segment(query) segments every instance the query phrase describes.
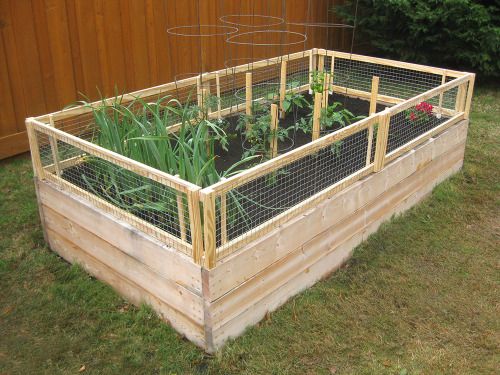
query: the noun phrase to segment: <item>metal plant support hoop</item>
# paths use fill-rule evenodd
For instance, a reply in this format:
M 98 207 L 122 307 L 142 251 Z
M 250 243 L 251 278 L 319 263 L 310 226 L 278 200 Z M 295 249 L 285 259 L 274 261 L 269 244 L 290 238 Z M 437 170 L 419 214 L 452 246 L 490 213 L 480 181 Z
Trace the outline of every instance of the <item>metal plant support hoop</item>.
M 230 26 L 211 24 L 206 24 L 202 25 L 189 25 L 177 26 L 167 29 L 167 33 L 171 35 L 187 37 L 209 37 L 230 35 L 235 33 L 239 31 L 237 27 Z M 202 28 L 214 28 L 214 30 L 220 30 L 215 32 L 202 32 Z M 184 30 L 194 30 L 199 31 L 196 33 L 184 32 Z
M 284 23 L 284 19 L 280 17 L 252 14 L 230 14 L 219 17 L 219 20 L 224 23 L 241 27 L 259 28 L 262 27 L 271 27 L 280 25 Z M 239 19 L 244 18 L 248 18 L 252 21 L 257 19 L 264 20 L 269 20 L 269 22 L 261 24 L 255 24 L 247 22 L 246 23 L 238 21 L 232 20 L 230 18 L 237 18 Z
M 226 42 L 232 44 L 242 45 L 261 46 L 289 46 L 301 44 L 307 42 L 307 36 L 302 33 L 289 31 L 279 30 L 259 30 L 257 31 L 253 31 L 236 34 L 226 38 Z M 290 42 L 266 43 L 258 43 L 251 41 L 238 41 L 234 39 L 244 36 L 248 36 L 261 35 L 263 34 L 269 35 L 271 34 L 290 35 L 294 35 L 300 37 L 301 39 L 296 41 Z
M 310 27 L 329 28 L 349 28 L 353 29 L 355 27 L 352 25 L 337 23 L 318 23 L 298 22 L 288 22 L 286 23 L 287 25 L 298 26 Z

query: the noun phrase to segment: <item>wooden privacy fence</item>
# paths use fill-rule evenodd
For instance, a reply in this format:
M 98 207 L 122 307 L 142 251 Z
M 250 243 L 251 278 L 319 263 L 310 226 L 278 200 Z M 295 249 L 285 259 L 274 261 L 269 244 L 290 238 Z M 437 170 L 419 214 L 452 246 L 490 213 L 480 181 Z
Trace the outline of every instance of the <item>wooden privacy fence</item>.
M 285 18 L 289 22 L 331 22 L 331 15 L 326 11 L 330 4 L 329 0 L 161 0 L 0 0 L 0 159 L 26 151 L 28 147 L 24 118 L 56 111 L 82 98 L 81 93 L 92 99 L 98 99 L 98 90 L 106 97 L 164 83 L 174 81 L 177 74 L 200 71 L 200 57 L 203 61 L 202 71 L 210 71 L 223 68 L 227 57 L 227 46 L 221 38 L 170 38 L 166 30 L 170 27 L 182 25 L 215 24 L 223 14 L 262 14 Z M 319 47 L 324 48 L 345 49 L 350 39 L 348 31 L 341 29 L 327 31 L 323 28 L 294 26 L 295 31 L 307 33 L 308 39 L 306 45 L 298 45 L 297 50 Z M 231 54 L 232 59 L 249 56 L 248 48 L 237 48 Z

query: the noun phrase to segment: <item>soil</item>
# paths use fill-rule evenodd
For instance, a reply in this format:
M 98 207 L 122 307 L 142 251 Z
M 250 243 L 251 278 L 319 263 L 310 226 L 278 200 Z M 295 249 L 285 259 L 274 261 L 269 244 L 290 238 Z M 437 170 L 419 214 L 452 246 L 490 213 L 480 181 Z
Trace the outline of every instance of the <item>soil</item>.
M 261 224 L 364 167 L 366 163 L 367 139 L 368 131 L 362 131 L 348 137 L 334 146 L 327 147 L 314 154 L 301 159 L 275 172 L 252 181 L 232 191 L 227 195 L 228 215 L 227 233 L 230 240 Z M 438 125 L 445 120 L 433 117 L 433 121 L 419 124 L 409 122 L 404 112 L 391 118 L 388 146 L 388 152 L 393 150 Z M 236 131 L 238 116 L 228 117 L 229 126 L 226 132 L 232 136 L 227 151 L 217 148 L 216 169 L 223 171 L 241 159 L 244 152 L 242 138 Z M 133 213 L 141 218 L 179 237 L 179 229 L 175 215 L 144 210 Z M 355 115 L 368 115 L 369 102 L 340 95 L 332 95 L 330 102 L 340 102 Z M 80 176 L 95 173 L 86 164 L 66 169 L 62 177 L 84 189 L 88 189 L 85 183 Z M 279 145 L 281 151 L 299 147 L 311 141 L 311 134 L 291 131 L 290 136 L 293 141 L 293 147 L 289 147 L 291 142 Z M 290 114 L 284 120 L 280 120 L 279 126 L 289 127 L 295 124 L 294 116 Z M 298 112 L 297 119 L 308 115 L 309 109 L 303 109 Z M 377 111 L 383 110 L 385 106 L 377 105 Z M 219 217 L 217 217 L 217 227 L 221 226 Z M 375 147 L 372 148 L 372 160 L 374 155 Z M 249 166 L 241 166 L 242 170 Z M 310 96 L 306 99 L 311 100 Z

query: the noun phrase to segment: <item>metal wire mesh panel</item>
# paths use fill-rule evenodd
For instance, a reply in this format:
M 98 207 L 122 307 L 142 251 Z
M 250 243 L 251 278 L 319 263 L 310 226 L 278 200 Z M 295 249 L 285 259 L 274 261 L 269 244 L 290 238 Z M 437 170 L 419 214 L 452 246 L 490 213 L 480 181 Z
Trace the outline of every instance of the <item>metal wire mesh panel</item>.
M 383 95 L 401 99 L 408 99 L 438 86 L 442 83 L 442 76 L 438 74 L 424 72 L 402 68 L 383 65 L 339 57 L 335 57 L 334 62 L 334 85 L 346 88 L 370 92 L 371 88 L 372 77 L 377 75 L 380 79 L 379 90 L 379 95 Z M 331 58 L 327 60 L 328 69 L 331 62 Z
M 437 127 L 457 112 L 448 110 L 442 105 L 446 96 L 448 99 L 447 107 L 453 105 L 454 110 L 458 95 L 457 88 L 454 88 L 417 103 L 409 108 L 399 111 L 391 116 L 388 135 L 387 153 L 393 151 L 417 138 L 423 134 Z M 449 100 L 452 96 L 454 101 Z
M 91 201 L 97 206 L 130 223 L 139 229 L 186 253 L 191 254 L 190 245 L 191 239 L 188 202 L 186 194 L 153 180 L 121 167 L 111 162 L 85 152 L 78 148 L 60 140 L 54 143 L 54 138 L 45 134 L 37 132 L 37 136 L 42 164 L 45 169 L 45 177 L 60 185 L 64 184 L 64 188 L 71 187 L 73 192 L 78 194 Z
M 309 83 L 310 72 L 309 71 L 309 57 L 301 57 L 301 58 L 288 61 L 287 64 L 287 87 L 292 89 L 303 86 Z
M 368 140 L 368 130 L 364 128 L 357 132 L 320 148 L 313 148 L 303 157 L 257 178 L 231 189 L 216 199 L 216 243 L 223 248 L 224 244 L 240 236 L 249 237 L 256 228 L 278 216 L 286 215 L 287 211 L 306 201 L 318 193 L 366 167 Z

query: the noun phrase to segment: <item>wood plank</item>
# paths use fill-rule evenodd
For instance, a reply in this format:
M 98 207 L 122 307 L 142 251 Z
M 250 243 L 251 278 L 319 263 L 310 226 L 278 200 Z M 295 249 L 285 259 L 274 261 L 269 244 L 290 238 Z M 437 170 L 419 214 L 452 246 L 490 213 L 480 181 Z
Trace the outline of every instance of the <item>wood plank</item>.
M 328 253 L 335 252 L 335 248 L 357 235 L 356 244 L 362 241 L 362 234 L 367 223 L 371 223 L 383 216 L 393 212 L 398 205 L 410 196 L 428 185 L 432 185 L 433 181 L 444 174 L 448 174 L 451 167 L 462 160 L 464 143 L 461 147 L 440 157 L 427 166 L 394 186 L 370 204 L 356 211 L 345 220 L 309 241 L 256 276 L 212 303 L 212 321 L 214 325 L 214 339 L 216 343 L 220 334 L 224 335 L 225 326 L 233 320 L 243 330 L 245 323 L 241 315 L 246 315 L 246 311 L 257 305 L 262 308 L 262 299 L 284 285 L 289 284 L 294 277 L 303 273 L 312 274 L 312 284 L 323 276 L 311 270 L 314 264 L 322 263 L 321 259 Z M 294 294 L 306 287 L 302 285 L 292 294 Z M 216 333 L 220 326 L 222 333 Z M 342 257 L 341 262 L 347 259 Z M 341 263 L 332 266 L 338 267 Z M 351 250 L 354 245 L 350 245 Z
M 15 1 L 10 3 L 12 21 L 12 30 L 15 44 L 15 48 L 17 60 L 22 68 L 22 72 L 17 83 L 21 87 L 27 112 L 24 117 L 29 113 L 29 115 L 38 115 L 47 112 L 46 102 L 44 93 L 39 49 L 37 42 L 36 32 L 33 21 L 35 18 L 30 1 Z M 24 130 L 24 125 L 18 122 L 18 131 Z M 28 64 L 23 62 L 32 62 Z
M 29 150 L 29 145 L 27 133 L 26 131 L 12 134 L 0 138 L 0 160 L 25 152 Z
M 425 165 L 425 160 L 434 159 L 463 143 L 466 138 L 467 122 L 462 121 L 431 141 L 387 164 L 385 168 L 377 174 L 373 174 L 319 204 L 312 209 L 287 222 L 276 229 L 227 257 L 219 261 L 216 267 L 210 271 L 210 301 L 215 300 L 265 268 L 282 258 L 292 249 L 297 247 L 292 242 L 299 240 L 293 233 L 301 233 L 301 238 L 313 237 L 344 219 L 350 214 L 372 201 L 396 184 L 408 177 L 418 169 L 420 165 Z M 310 213 L 315 211 L 319 216 Z
M 350 257 L 353 248 L 368 237 L 368 235 L 376 231 L 383 222 L 390 219 L 394 214 L 389 213 L 367 226 L 363 232 L 355 235 L 345 242 L 337 247 L 334 251 L 325 252 L 325 256 L 279 288 L 276 289 L 270 294 L 251 306 L 235 319 L 227 323 L 223 326 L 215 329 L 213 333 L 215 347 L 220 348 L 228 338 L 240 335 L 244 329 L 243 327 L 252 325 L 257 323 L 271 311 L 275 310 L 290 298 L 311 286 L 319 280 L 327 276 L 334 271 Z M 395 207 L 395 212 L 403 212 L 417 203 L 425 197 L 433 189 L 428 187 L 420 190 L 414 193 L 402 201 L 399 205 Z M 459 161 L 447 171 L 449 175 L 453 174 L 460 169 L 462 162 Z M 439 181 L 449 176 L 443 175 L 435 181 Z
M 160 314 L 160 316 L 197 345 L 203 347 L 204 345 L 204 333 L 202 327 L 195 325 L 191 319 L 186 319 L 185 315 L 178 313 L 163 301 L 154 295 L 119 274 L 115 269 L 104 264 L 88 254 L 76 245 L 64 238 L 52 230 L 47 230 L 50 241 L 50 247 L 70 263 L 75 263 L 79 264 L 88 272 L 97 278 L 112 286 L 118 293 L 137 305 L 144 303 L 149 305 Z
M 54 69 L 51 54 L 44 51 L 42 46 L 48 46 L 49 44 L 48 23 L 45 8 L 45 1 L 31 1 L 32 14 L 36 16 L 36 20 L 33 24 L 35 32 L 35 41 L 37 47 L 40 51 L 38 64 L 40 69 L 45 102 L 46 106 L 45 112 L 59 108 L 56 91 L 56 86 L 54 80 Z
M 55 93 L 57 97 L 57 107 L 48 108 L 51 112 L 69 104 L 77 100 L 77 90 L 75 80 L 75 72 L 72 65 L 78 62 L 72 59 L 72 50 L 69 23 L 68 12 L 65 1 L 51 0 L 45 0 L 45 9 L 47 20 L 47 24 L 51 27 L 47 27 L 48 37 L 48 45 L 43 47 L 45 50 L 49 50 L 54 73 L 53 78 L 56 89 Z
M 11 90 L 11 83 L 8 69 L 6 52 L 4 46 L 3 38 L 0 37 L 0 96 L 3 100 L 0 100 L 0 139 L 6 136 L 17 133 L 18 129 L 16 115 L 14 108 L 13 94 Z
M 313 116 L 312 138 L 312 142 L 318 139 L 320 135 L 320 121 L 321 117 L 322 101 L 322 93 L 315 93 L 314 99 Z
M 173 280 L 157 273 L 151 268 L 117 248 L 101 238 L 81 227 L 78 223 L 71 220 L 47 206 L 43 205 L 44 220 L 49 237 L 49 244 L 51 240 L 51 232 L 55 233 L 60 237 L 72 243 L 88 254 L 107 266 L 113 269 L 124 278 L 134 283 L 155 296 L 196 324 L 202 326 L 204 317 L 202 296 L 178 284 Z
M 79 54 L 82 67 L 83 79 L 83 87 L 81 92 L 88 97 L 95 99 L 99 98 L 99 94 L 98 90 L 102 91 L 103 87 L 98 50 L 96 47 L 98 35 L 96 29 L 95 10 L 93 1 L 75 1 L 75 20 L 77 25 Z
M 10 87 L 16 122 L 14 124 L 16 127 L 7 133 L 10 134 L 24 131 L 18 127 L 24 122 L 22 120 L 26 117 L 28 110 L 26 104 L 26 99 L 23 92 L 22 81 L 23 74 L 21 72 L 22 65 L 18 58 L 16 37 L 13 24 L 13 13 L 11 12 L 10 3 L 6 1 L 0 1 L 0 13 L 2 16 L 2 25 L 1 34 L 6 57 L 5 62 L 7 70 L 7 73 L 11 83 Z M 10 146 L 10 150 L 16 149 L 11 145 Z M 4 152 L 4 154 L 8 154 L 8 152 Z M 39 104 L 37 108 L 41 107 Z M 12 124 L 8 126 L 11 128 Z
M 94 234 L 150 268 L 163 277 L 171 279 L 180 285 L 198 294 L 201 293 L 200 267 L 192 262 L 190 258 L 176 251 L 168 246 L 136 229 L 130 225 L 94 207 L 83 199 L 67 192 L 63 192 L 54 185 L 48 182 L 37 181 L 37 184 L 42 205 L 48 206 L 53 210 L 79 225 L 86 230 Z

